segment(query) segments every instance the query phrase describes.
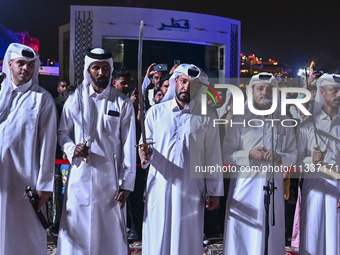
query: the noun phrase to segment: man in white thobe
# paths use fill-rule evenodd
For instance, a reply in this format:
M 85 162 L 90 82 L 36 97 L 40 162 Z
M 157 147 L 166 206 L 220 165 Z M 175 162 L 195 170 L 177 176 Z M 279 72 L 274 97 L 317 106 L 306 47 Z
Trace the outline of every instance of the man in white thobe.
M 40 63 L 39 56 L 32 48 L 12 42 L 5 53 L 3 69 L 7 76 L 2 84 L 0 94 L 0 169 L 0 255 L 12 255 L 29 254 L 42 255 L 47 253 L 47 240 L 46 233 L 25 193 L 25 186 L 30 185 L 39 196 L 39 209 L 48 200 L 49 194 L 53 190 L 54 176 L 54 161 L 56 144 L 57 124 L 57 113 L 52 96 L 44 89 L 38 85 L 38 78 Z
M 196 96 L 199 86 L 191 84 L 208 83 L 206 74 L 194 65 L 182 64 L 175 71 L 170 80 L 170 87 L 161 103 L 149 108 L 145 122 L 146 138 L 155 142 L 153 147 L 141 148 L 140 155 L 144 167 L 150 166 L 146 190 L 143 229 L 143 245 L 142 252 L 146 255 L 178 255 L 182 254 L 201 255 L 203 251 L 203 237 L 204 209 L 205 205 L 210 211 L 219 204 L 219 196 L 223 196 L 223 178 L 192 178 L 190 172 L 197 166 L 221 166 L 221 152 L 219 144 L 219 132 L 218 127 L 214 128 L 212 119 L 218 116 L 209 109 L 206 116 L 201 115 L 199 100 L 189 100 Z M 210 197 L 206 203 L 203 195 L 206 191 Z
M 252 77 L 248 87 L 248 99 L 245 105 L 245 115 L 234 115 L 224 138 L 223 149 L 224 164 L 230 164 L 237 167 L 237 172 L 232 173 L 226 208 L 224 240 L 224 254 L 260 255 L 264 254 L 265 240 L 265 218 L 264 195 L 263 187 L 267 184 L 272 153 L 271 142 L 271 127 L 274 122 L 274 144 L 275 154 L 274 165 L 288 167 L 296 162 L 297 152 L 294 129 L 293 127 L 282 127 L 281 122 L 286 116 L 281 116 L 278 108 L 272 115 L 266 116 L 253 114 L 249 109 L 248 102 L 253 104 L 255 109 L 263 111 L 271 108 L 274 101 L 272 92 L 274 87 L 278 90 L 278 83 L 273 75 L 266 73 L 261 73 Z M 283 171 L 279 170 L 275 174 L 275 185 L 278 189 L 275 193 L 275 207 L 276 225 L 270 227 L 268 254 L 284 254 L 285 250 L 284 199 Z M 280 119 L 280 121 L 270 121 L 270 119 Z M 284 125 L 291 125 L 287 121 Z M 255 170 L 248 170 L 251 166 Z
M 340 76 L 332 74 L 323 74 L 317 82 L 317 93 L 314 104 L 312 117 L 308 119 L 300 124 L 297 131 L 298 151 L 298 160 L 297 165 L 302 167 L 304 180 L 301 189 L 300 241 L 300 247 L 299 254 L 305 255 L 310 254 L 336 255 L 340 254 L 340 213 L 337 207 L 339 198 L 340 190 L 339 180 L 328 177 L 319 173 L 318 171 L 320 164 L 325 165 L 332 164 L 332 168 L 338 172 L 338 168 L 340 161 L 340 142 L 339 138 L 340 130 Z
M 71 163 L 65 195 L 59 234 L 59 240 L 57 254 L 63 255 L 68 254 L 76 255 L 85 254 L 127 254 L 127 245 L 120 211 L 123 207 L 127 197 L 134 187 L 136 162 L 135 137 L 135 119 L 133 106 L 131 100 L 125 95 L 111 86 L 111 74 L 113 70 L 113 64 L 111 52 L 98 48 L 86 51 L 84 71 L 84 80 L 73 94 L 71 94 L 65 103 L 58 132 L 58 141 Z M 113 154 L 116 154 L 117 161 L 119 183 L 116 182 Z

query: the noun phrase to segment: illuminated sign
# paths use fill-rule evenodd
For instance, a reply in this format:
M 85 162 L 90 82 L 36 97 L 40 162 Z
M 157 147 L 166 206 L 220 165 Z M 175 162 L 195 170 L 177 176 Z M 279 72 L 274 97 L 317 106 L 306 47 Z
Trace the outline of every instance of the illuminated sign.
M 182 29 L 188 30 L 189 28 L 189 20 L 185 19 L 182 19 L 176 20 L 173 18 L 171 18 L 171 23 L 170 25 L 166 25 L 163 23 L 161 23 L 161 27 L 157 29 L 160 30 L 165 30 Z

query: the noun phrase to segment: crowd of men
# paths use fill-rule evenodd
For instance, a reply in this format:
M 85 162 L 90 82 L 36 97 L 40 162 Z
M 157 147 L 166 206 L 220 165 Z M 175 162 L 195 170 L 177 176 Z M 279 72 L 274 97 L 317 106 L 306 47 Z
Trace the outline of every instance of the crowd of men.
M 88 49 L 85 54 L 84 79 L 75 89 L 64 79 L 58 83 L 59 96 L 55 99 L 39 85 L 38 77 L 40 62 L 38 54 L 28 46 L 12 43 L 7 50 L 2 65 L 7 77 L 1 84 L 0 99 L 0 170 L 0 255 L 46 254 L 46 234 L 24 191 L 27 185 L 33 187 L 39 200 L 37 211 L 44 211 L 44 205 L 55 188 L 55 159 L 57 143 L 70 164 L 65 171 L 66 177 L 58 239 L 57 254 L 128 254 L 128 239 L 142 239 L 142 253 L 148 255 L 202 254 L 205 210 L 222 210 L 225 214 L 223 254 L 264 254 L 267 237 L 265 233 L 268 226 L 268 254 L 285 254 L 285 226 L 284 181 L 287 177 L 283 171 L 275 172 L 275 225 L 266 226 L 265 198 L 263 189 L 270 177 L 270 171 L 265 170 L 275 166 L 287 169 L 301 165 L 300 169 L 316 167 L 320 165 L 337 168 L 339 164 L 340 104 L 340 75 L 326 73 L 317 79 L 316 85 L 306 85 L 306 94 L 312 93 L 312 99 L 299 107 L 291 108 L 291 118 L 281 115 L 278 79 L 267 72 L 254 75 L 248 83 L 244 115 L 233 115 L 233 96 L 229 91 L 219 90 L 215 107 L 207 107 L 206 114 L 201 114 L 203 88 L 209 85 L 208 76 L 202 69 L 192 64 L 176 65 L 167 73 L 154 70 L 155 62 L 148 67 L 142 86 L 145 120 L 141 118 L 141 103 L 138 98 L 139 91 L 130 89 L 131 73 L 123 67 L 113 70 L 112 53 L 100 48 Z M 338 179 L 312 171 L 301 171 L 300 254 L 340 255 L 339 204 L 340 185 Z M 223 178 L 223 172 L 205 173 L 194 178 L 195 166 L 221 166 L 225 164 L 236 166 L 236 171 L 230 172 L 227 183 Z M 272 108 L 274 98 L 278 98 L 277 109 L 270 114 L 261 114 Z M 218 118 L 229 120 L 221 127 L 216 127 L 213 121 Z M 290 119 L 299 121 L 297 129 L 286 124 Z M 125 216 L 129 218 L 129 237 L 126 232 Z M 300 107 L 304 107 L 313 114 L 308 116 Z M 258 171 L 241 171 L 246 168 Z

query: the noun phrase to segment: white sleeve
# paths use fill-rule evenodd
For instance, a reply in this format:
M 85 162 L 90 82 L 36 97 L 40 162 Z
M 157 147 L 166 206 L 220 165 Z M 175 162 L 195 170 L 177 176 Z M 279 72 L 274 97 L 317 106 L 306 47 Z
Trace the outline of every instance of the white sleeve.
M 220 142 L 220 138 L 219 129 L 213 126 L 213 118 L 210 118 L 208 129 L 206 133 L 204 144 L 205 162 L 205 166 L 213 166 L 217 165 L 222 167 L 222 156 Z M 213 196 L 224 196 L 224 191 L 223 172 L 216 172 L 212 174 L 209 174 L 209 178 L 206 178 L 206 187 L 208 195 Z
M 45 191 L 53 191 L 54 183 L 54 171 L 55 155 L 57 139 L 57 111 L 54 103 L 51 97 L 50 100 L 46 100 L 42 109 L 39 116 L 38 131 L 38 143 L 40 146 L 40 167 L 37 181 L 36 186 L 36 190 Z
M 250 165 L 249 158 L 249 153 L 252 148 L 245 150 L 240 150 L 240 145 L 242 133 L 242 126 L 240 125 L 236 125 L 234 126 L 229 126 L 225 135 L 223 143 L 223 148 L 222 152 L 223 158 L 223 163 L 225 164 L 239 166 L 248 166 Z
M 120 128 L 122 152 L 121 157 L 122 167 L 119 172 L 119 178 L 121 182 L 121 189 L 132 191 L 134 190 L 135 179 L 136 173 L 136 147 L 135 149 L 136 141 L 136 129 L 134 108 L 132 102 L 130 98 L 126 98 L 122 107 Z
M 70 105 L 67 103 L 71 101 L 66 101 L 61 115 L 59 128 L 58 131 L 58 142 L 63 151 L 66 153 L 67 157 L 70 162 L 71 165 L 74 165 L 79 166 L 81 162 L 82 159 L 78 157 L 74 157 L 74 150 L 76 146 L 74 139 L 74 119 L 71 113 Z

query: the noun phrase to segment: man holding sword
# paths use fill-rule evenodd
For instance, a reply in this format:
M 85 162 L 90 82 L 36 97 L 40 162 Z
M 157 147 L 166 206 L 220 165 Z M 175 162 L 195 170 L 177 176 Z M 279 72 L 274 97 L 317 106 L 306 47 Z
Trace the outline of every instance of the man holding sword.
M 86 50 L 84 73 L 84 79 L 75 92 L 66 101 L 62 115 L 58 135 L 58 141 L 71 163 L 68 181 L 65 193 L 65 199 L 60 227 L 57 254 L 127 254 L 126 231 L 122 223 L 123 219 L 120 212 L 129 194 L 134 188 L 136 159 L 135 152 L 135 119 L 133 106 L 131 100 L 122 93 L 111 86 L 111 74 L 113 70 L 112 56 L 110 52 L 100 48 Z

